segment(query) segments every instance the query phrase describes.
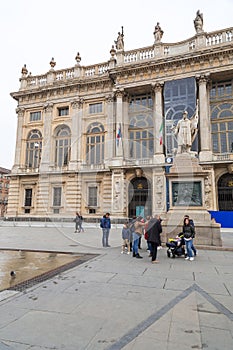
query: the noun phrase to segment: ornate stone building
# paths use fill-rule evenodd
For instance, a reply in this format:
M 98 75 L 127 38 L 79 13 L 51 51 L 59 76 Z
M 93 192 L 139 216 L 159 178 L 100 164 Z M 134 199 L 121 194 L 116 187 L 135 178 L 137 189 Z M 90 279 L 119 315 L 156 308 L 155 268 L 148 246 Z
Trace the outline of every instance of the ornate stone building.
M 8 197 L 10 182 L 10 170 L 2 167 L 0 167 L 0 216 L 2 217 L 6 215 L 7 211 Z
M 117 40 L 110 51 L 110 58 L 105 63 L 83 66 L 78 52 L 75 66 L 69 69 L 55 70 L 56 62 L 52 59 L 48 73 L 36 76 L 29 74 L 25 64 L 22 70 L 19 91 L 10 94 L 18 103 L 16 111 L 18 120 L 15 159 L 12 171 L 8 210 L 8 217 L 28 217 L 71 218 L 77 210 L 86 218 L 99 218 L 105 212 L 110 212 L 113 218 L 122 218 L 140 214 L 145 216 L 154 213 L 161 213 L 166 217 L 167 212 L 176 205 L 176 183 L 172 189 L 169 183 L 170 169 L 176 156 L 177 140 L 172 130 L 186 109 L 190 118 L 195 112 L 195 108 L 199 106 L 198 131 L 191 151 L 202 170 L 201 182 L 202 188 L 197 187 L 201 200 L 201 205 L 192 197 L 194 204 L 193 209 L 198 211 L 200 205 L 208 210 L 218 211 L 225 210 L 233 210 L 232 191 L 233 185 L 233 27 L 209 33 L 203 30 L 203 17 L 198 11 L 194 23 L 194 36 L 178 43 L 162 43 L 163 32 L 158 22 L 152 33 L 152 46 L 128 51 L 124 47 L 124 33 L 119 32 Z

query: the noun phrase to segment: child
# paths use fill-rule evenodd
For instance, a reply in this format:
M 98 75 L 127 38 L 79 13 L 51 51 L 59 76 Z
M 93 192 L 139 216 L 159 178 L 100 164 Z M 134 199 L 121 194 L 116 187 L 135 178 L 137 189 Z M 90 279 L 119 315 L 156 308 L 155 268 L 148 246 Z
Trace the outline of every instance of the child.
M 123 225 L 122 232 L 122 249 L 121 254 L 123 254 L 125 250 L 125 246 L 127 246 L 127 253 L 129 256 L 130 252 L 130 233 L 131 235 L 129 227 L 127 220 Z

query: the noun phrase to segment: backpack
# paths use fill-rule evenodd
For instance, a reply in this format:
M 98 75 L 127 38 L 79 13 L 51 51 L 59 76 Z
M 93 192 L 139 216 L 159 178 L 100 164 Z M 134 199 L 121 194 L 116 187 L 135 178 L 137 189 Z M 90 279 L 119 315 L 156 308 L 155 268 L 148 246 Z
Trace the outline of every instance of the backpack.
M 105 227 L 105 220 L 106 219 L 102 218 L 100 220 L 100 227 L 103 228 Z
M 193 226 L 194 229 L 195 225 L 193 219 L 189 219 L 190 225 Z
M 134 220 L 130 222 L 129 225 L 129 229 L 130 233 L 133 233 L 135 230 L 135 224 L 134 226 L 135 222 Z

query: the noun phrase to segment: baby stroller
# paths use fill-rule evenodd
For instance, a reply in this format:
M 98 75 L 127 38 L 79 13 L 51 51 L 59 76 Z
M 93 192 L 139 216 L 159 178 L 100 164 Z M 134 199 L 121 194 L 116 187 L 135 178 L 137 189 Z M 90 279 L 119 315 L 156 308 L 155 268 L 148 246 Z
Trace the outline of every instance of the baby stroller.
M 185 250 L 184 245 L 185 247 L 185 242 L 183 237 L 183 233 L 181 233 L 175 238 L 170 238 L 166 245 L 168 247 L 167 251 L 167 255 L 169 258 L 173 258 L 182 256 L 186 256 Z

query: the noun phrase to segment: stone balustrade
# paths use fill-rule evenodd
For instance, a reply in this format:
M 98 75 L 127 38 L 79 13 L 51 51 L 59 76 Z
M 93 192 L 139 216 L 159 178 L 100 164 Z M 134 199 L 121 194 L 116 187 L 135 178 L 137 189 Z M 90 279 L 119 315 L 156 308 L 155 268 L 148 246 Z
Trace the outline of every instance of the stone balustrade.
M 196 35 L 193 37 L 177 43 L 159 43 L 152 46 L 128 51 L 117 52 L 116 59 L 114 65 L 110 64 L 111 60 L 103 63 L 87 66 L 82 66 L 78 63 L 75 67 L 56 71 L 53 68 L 46 74 L 34 76 L 23 73 L 20 80 L 21 84 L 20 90 L 36 88 L 57 82 L 66 82 L 72 79 L 88 79 L 94 77 L 107 75 L 110 68 L 120 65 L 125 65 L 158 59 L 169 58 L 167 57 L 178 55 L 184 55 L 205 48 L 210 48 L 211 46 L 232 45 L 233 39 L 233 28 L 229 28 L 223 30 L 207 33 L 204 32 Z

